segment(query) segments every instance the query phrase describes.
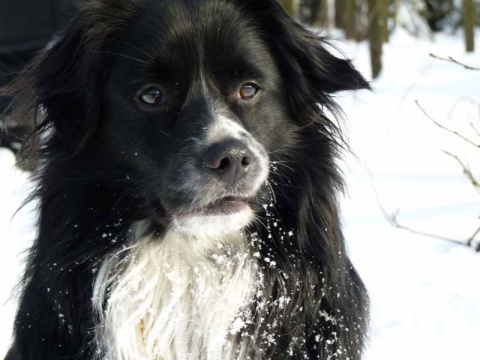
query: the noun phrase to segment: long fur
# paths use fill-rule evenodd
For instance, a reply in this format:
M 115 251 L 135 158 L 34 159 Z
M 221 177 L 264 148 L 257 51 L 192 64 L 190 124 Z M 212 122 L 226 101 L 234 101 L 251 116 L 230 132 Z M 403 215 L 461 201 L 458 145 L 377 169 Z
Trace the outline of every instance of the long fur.
M 235 344 L 235 336 L 241 333 L 246 324 L 252 321 L 249 312 L 258 285 L 256 264 L 249 255 L 245 239 L 223 237 L 219 239 L 201 239 L 169 233 L 159 242 L 156 238 L 147 237 L 136 241 L 132 248 L 120 250 L 104 261 L 95 282 L 93 303 L 101 317 L 102 328 L 97 329 L 101 351 L 100 359 L 200 359 L 244 359 L 246 355 L 246 341 L 239 345 Z M 200 241 L 212 245 L 214 249 L 199 249 L 195 243 Z
M 37 238 L 29 253 L 15 325 L 14 342 L 5 360 L 106 359 L 110 360 L 237 359 L 361 359 L 368 326 L 368 300 L 366 291 L 346 252 L 339 215 L 338 196 L 344 185 L 336 161 L 343 143 L 340 129 L 326 117 L 326 113 L 340 113 L 331 95 L 338 91 L 368 88 L 368 84 L 347 60 L 336 58 L 325 49 L 326 43 L 289 18 L 275 0 L 207 0 L 203 1 L 85 0 L 76 18 L 56 43 L 40 55 L 11 88 L 18 117 L 37 112 L 38 124 L 26 152 L 36 163 L 36 196 L 40 200 Z M 222 70 L 221 79 L 240 75 L 228 71 L 230 63 L 246 57 L 262 69 L 267 91 L 255 110 L 227 109 L 269 154 L 270 173 L 251 205 L 256 219 L 241 231 L 212 236 L 175 231 L 162 201 L 152 195 L 161 185 L 158 179 L 169 175 L 157 170 L 169 151 L 174 152 L 179 136 L 197 136 L 192 131 L 202 131 L 203 125 L 170 132 L 155 114 L 133 116 L 125 101 L 116 101 L 125 76 L 157 57 L 169 64 L 185 64 L 175 75 L 193 82 L 199 72 L 203 85 L 178 90 L 187 105 L 174 116 L 179 127 L 210 116 L 223 96 L 221 92 L 204 94 L 217 75 L 205 80 L 204 75 Z M 175 158 L 175 171 L 182 173 L 178 166 L 195 147 L 189 145 Z M 119 71 L 116 65 L 131 66 L 129 71 Z M 181 177 L 164 180 L 181 183 Z

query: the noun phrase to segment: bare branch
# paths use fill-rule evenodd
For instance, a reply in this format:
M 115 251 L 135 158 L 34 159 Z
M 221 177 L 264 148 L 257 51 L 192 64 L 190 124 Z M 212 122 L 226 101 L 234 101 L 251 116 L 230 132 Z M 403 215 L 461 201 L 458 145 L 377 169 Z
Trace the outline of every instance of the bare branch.
M 440 128 L 458 137 L 468 143 L 477 148 L 480 148 L 480 145 L 475 143 L 456 131 L 448 128 L 438 122 L 429 115 L 419 103 L 418 100 L 414 100 L 416 104 L 426 117 L 429 119 L 436 125 Z
M 470 125 L 475 132 L 478 137 L 480 137 L 480 132 L 473 123 L 470 123 Z
M 469 238 L 467 241 L 467 243 L 469 247 L 473 247 L 473 241 L 474 241 L 476 236 L 480 233 L 480 226 Z M 476 251 L 480 252 L 480 242 L 479 242 L 476 247 Z
M 476 191 L 480 194 L 480 184 L 475 177 L 467 165 L 465 165 L 459 157 L 445 150 L 443 150 L 444 153 L 449 156 L 453 158 L 462 168 L 465 175 L 469 180 Z
M 452 118 L 457 107 L 458 106 L 462 103 L 468 103 L 477 107 L 478 107 L 478 111 L 480 116 L 480 102 L 470 97 L 463 96 L 465 97 L 463 97 L 458 98 L 450 109 L 448 113 L 448 120 L 452 120 Z
M 468 70 L 479 71 L 480 71 L 480 68 L 476 67 L 473 67 L 460 62 L 452 57 L 445 58 L 429 53 L 430 57 L 440 60 L 453 63 L 461 66 Z
M 422 79 L 427 73 L 427 72 L 431 70 L 435 61 L 432 59 L 422 70 L 420 74 L 416 77 L 415 81 L 407 88 L 399 102 L 399 108 L 402 106 L 405 100 L 410 94 L 418 85 Z
M 381 211 L 385 218 L 393 227 L 410 232 L 410 233 L 422 236 L 450 242 L 457 245 L 461 245 L 469 247 L 473 249 L 477 252 L 480 252 L 480 242 L 474 246 L 474 242 L 475 238 L 480 232 L 480 228 L 475 231 L 466 241 L 445 237 L 430 233 L 417 230 L 401 224 L 398 220 L 399 211 L 398 210 L 394 213 L 389 213 L 385 208 L 382 203 L 374 180 L 373 175 L 368 167 L 364 163 L 364 167 L 367 172 L 370 181 L 375 195 L 376 201 Z
M 402 224 L 398 221 L 398 217 L 399 211 L 393 214 L 389 214 L 384 212 L 384 215 L 389 223 L 394 227 L 400 229 L 405 230 L 413 234 L 450 242 L 458 245 L 462 245 L 470 247 L 473 247 L 473 241 L 476 235 L 480 232 L 480 228 L 466 241 L 450 238 L 422 231 L 417 230 L 409 227 Z M 480 252 L 480 246 L 474 248 L 475 252 Z

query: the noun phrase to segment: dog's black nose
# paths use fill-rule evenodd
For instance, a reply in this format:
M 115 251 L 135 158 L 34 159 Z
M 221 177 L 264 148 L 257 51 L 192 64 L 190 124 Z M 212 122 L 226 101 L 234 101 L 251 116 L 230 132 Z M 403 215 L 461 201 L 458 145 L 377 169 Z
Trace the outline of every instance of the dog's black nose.
M 203 162 L 205 166 L 211 169 L 225 180 L 234 183 L 240 179 L 249 169 L 255 162 L 255 157 L 254 155 L 246 144 L 239 140 L 233 139 L 212 144 L 205 152 L 203 158 Z

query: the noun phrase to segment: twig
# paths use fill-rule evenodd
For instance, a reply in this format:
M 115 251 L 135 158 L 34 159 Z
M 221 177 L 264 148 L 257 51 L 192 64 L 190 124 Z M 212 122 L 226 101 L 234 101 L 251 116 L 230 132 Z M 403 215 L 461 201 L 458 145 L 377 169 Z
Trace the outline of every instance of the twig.
M 444 153 L 452 158 L 457 161 L 457 162 L 462 168 L 465 175 L 469 180 L 476 191 L 480 193 L 480 185 L 471 171 L 468 166 L 465 165 L 459 157 L 445 150 L 443 150 Z
M 473 247 L 473 241 L 476 235 L 480 232 L 480 228 L 466 241 L 450 238 L 422 231 L 417 230 L 404 225 L 398 222 L 398 211 L 393 214 L 389 214 L 384 211 L 384 215 L 389 223 L 394 227 L 400 229 L 405 230 L 413 234 L 419 235 L 440 240 L 448 241 L 457 245 L 462 245 L 467 246 L 472 248 L 477 252 L 480 252 L 480 244 L 475 247 Z
M 454 114 L 454 112 L 459 104 L 464 103 L 468 103 L 477 107 L 478 107 L 479 114 L 480 116 L 480 104 L 479 102 L 468 97 L 462 97 L 458 99 L 457 99 L 453 105 L 450 109 L 448 113 L 448 117 L 446 118 L 451 121 Z
M 475 132 L 478 137 L 480 137 L 480 132 L 473 123 L 470 123 L 470 125 Z
M 435 61 L 431 60 L 422 70 L 420 74 L 416 77 L 415 81 L 407 88 L 399 102 L 399 108 L 402 106 L 405 100 L 412 91 L 417 87 L 420 82 L 420 81 L 432 67 Z
M 430 233 L 417 230 L 404 225 L 400 224 L 398 220 L 399 210 L 392 214 L 387 211 L 380 200 L 380 197 L 371 172 L 365 164 L 362 164 L 367 172 L 370 181 L 375 195 L 376 201 L 382 213 L 387 221 L 395 228 L 407 231 L 413 234 L 436 239 L 450 242 L 457 245 L 461 245 L 469 247 L 473 249 L 477 252 L 480 252 L 480 242 L 474 247 L 474 242 L 475 238 L 480 232 L 480 228 L 475 231 L 466 241 L 445 237 Z
M 430 57 L 440 60 L 453 63 L 461 66 L 468 70 L 479 71 L 480 71 L 480 68 L 471 66 L 465 64 L 460 62 L 452 57 L 445 58 L 429 53 Z
M 467 241 L 467 243 L 469 247 L 473 247 L 473 242 L 475 238 L 480 232 L 480 226 L 469 238 Z M 480 252 L 480 242 L 479 242 L 476 247 L 476 251 Z
M 442 129 L 458 137 L 468 143 L 477 148 L 480 148 L 480 145 L 473 142 L 461 134 L 454 130 L 448 128 L 444 126 L 432 118 L 424 109 L 419 103 L 418 100 L 414 100 L 416 104 L 426 117 L 429 119 L 436 125 Z

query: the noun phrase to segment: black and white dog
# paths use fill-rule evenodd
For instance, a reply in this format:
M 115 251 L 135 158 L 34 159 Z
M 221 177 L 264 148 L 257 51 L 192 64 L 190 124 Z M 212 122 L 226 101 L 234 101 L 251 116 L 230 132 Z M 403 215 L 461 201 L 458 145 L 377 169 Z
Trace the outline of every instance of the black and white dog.
M 335 161 L 343 142 L 338 128 L 324 114 L 337 111 L 331 95 L 338 91 L 368 88 L 368 84 L 349 62 L 327 53 L 323 41 L 290 19 L 275 0 L 85 0 L 76 18 L 55 45 L 40 55 L 13 87 L 18 116 L 36 110 L 41 116 L 35 138 L 39 206 L 38 235 L 29 255 L 15 327 L 14 341 L 6 360 L 45 360 L 76 359 L 127 360 L 360 359 L 367 329 L 368 311 L 366 290 L 346 254 L 340 223 L 337 196 L 343 182 Z

